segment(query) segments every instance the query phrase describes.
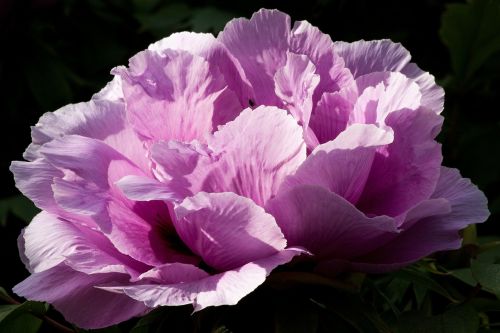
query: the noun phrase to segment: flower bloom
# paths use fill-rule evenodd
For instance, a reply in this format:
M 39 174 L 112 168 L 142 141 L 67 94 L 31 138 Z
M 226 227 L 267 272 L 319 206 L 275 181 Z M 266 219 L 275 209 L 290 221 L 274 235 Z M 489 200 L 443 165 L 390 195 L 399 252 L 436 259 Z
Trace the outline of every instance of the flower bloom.
M 31 275 L 13 289 L 18 295 L 53 304 L 68 320 L 84 328 L 104 327 L 145 313 L 155 306 L 193 304 L 196 311 L 211 306 L 234 304 L 261 284 L 272 270 L 299 255 L 315 263 L 315 271 L 326 274 L 348 270 L 379 272 L 397 269 L 434 252 L 460 247 L 459 231 L 470 224 L 484 221 L 488 215 L 485 196 L 456 170 L 442 167 L 441 149 L 435 138 L 442 124 L 443 90 L 435 84 L 434 78 L 411 63 L 408 51 L 390 40 L 349 42 L 335 42 L 304 20 L 291 25 L 289 16 L 276 10 L 261 10 L 248 19 L 234 19 L 216 38 L 209 34 L 177 33 L 158 42 L 131 58 L 128 66 L 113 69 L 114 79 L 88 102 L 70 105 L 44 115 L 32 130 L 32 143 L 23 155 L 27 161 L 11 163 L 17 187 L 42 210 L 19 237 L 20 254 Z

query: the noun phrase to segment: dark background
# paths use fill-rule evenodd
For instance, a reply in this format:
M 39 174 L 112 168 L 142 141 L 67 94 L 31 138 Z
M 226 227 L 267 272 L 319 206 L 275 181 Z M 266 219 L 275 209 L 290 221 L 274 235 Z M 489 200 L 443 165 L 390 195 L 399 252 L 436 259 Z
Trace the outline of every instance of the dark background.
M 9 289 L 27 275 L 17 255 L 16 238 L 34 211 L 30 204 L 19 196 L 8 168 L 11 161 L 22 159 L 22 153 L 30 141 L 30 128 L 44 112 L 52 111 L 69 103 L 86 101 L 112 78 L 108 72 L 115 66 L 125 64 L 132 55 L 146 48 L 151 43 L 176 31 L 188 30 L 218 33 L 230 18 L 248 16 L 262 7 L 277 8 L 290 14 L 293 20 L 308 20 L 336 40 L 352 41 L 388 38 L 401 43 L 411 52 L 414 62 L 434 75 L 439 83 L 446 89 L 445 115 L 445 127 L 438 140 L 443 144 L 444 165 L 458 168 L 485 192 L 489 199 L 492 215 L 487 223 L 478 227 L 479 235 L 500 235 L 500 108 L 500 6 L 497 0 L 479 0 L 467 3 L 432 0 L 405 1 L 337 0 L 307 0 L 293 4 L 289 1 L 195 1 L 127 0 L 123 1 L 75 0 L 0 0 L 0 101 L 2 146 L 0 168 L 0 252 L 2 264 L 0 286 Z

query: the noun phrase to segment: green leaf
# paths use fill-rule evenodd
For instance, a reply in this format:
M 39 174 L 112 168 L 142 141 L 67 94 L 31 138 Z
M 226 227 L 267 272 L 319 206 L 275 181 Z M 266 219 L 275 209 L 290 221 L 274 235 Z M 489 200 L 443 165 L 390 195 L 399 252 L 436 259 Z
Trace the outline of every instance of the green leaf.
M 4 305 L 0 306 L 0 333 L 14 332 L 33 333 L 37 333 L 43 321 L 40 317 L 46 313 L 48 307 L 45 303 L 28 301 L 18 305 Z
M 413 267 L 409 267 L 400 271 L 394 274 L 396 277 L 410 281 L 419 286 L 425 288 L 434 292 L 446 298 L 450 301 L 454 303 L 460 302 L 445 288 L 432 278 L 425 272 L 419 270 Z
M 33 217 L 39 212 L 39 209 L 27 198 L 21 195 L 17 195 L 11 197 L 5 198 L 0 200 L 0 225 L 5 226 L 7 222 L 7 218 L 9 213 L 11 213 L 17 217 L 25 222 L 30 222 Z
M 437 333 L 476 333 L 479 327 L 479 314 L 470 306 L 461 305 L 452 308 L 444 313 L 440 315 L 428 317 L 423 316 L 417 313 L 411 313 L 401 317 L 398 327 L 398 331 L 401 333 L 426 333 L 430 332 Z
M 467 80 L 495 53 L 500 51 L 500 2 L 497 0 L 476 0 L 466 4 L 452 4 L 448 5 L 443 15 L 440 35 L 443 42 L 449 49 L 453 69 L 456 75 L 458 80 Z
M 471 263 L 471 269 L 473 277 L 478 281 L 483 288 L 488 291 L 498 295 L 500 294 L 500 264 L 495 264 L 485 263 L 478 260 L 473 260 Z
M 181 307 L 160 307 L 154 310 L 139 320 L 137 324 L 132 329 L 129 333 L 156 333 L 167 332 L 171 333 L 178 332 L 189 332 L 192 325 L 192 317 L 190 314 L 193 310 L 188 306 L 183 306 Z
M 190 24 L 193 31 L 198 32 L 210 32 L 217 33 L 222 30 L 227 22 L 235 16 L 229 12 L 212 7 L 206 7 L 195 10 L 190 20 Z

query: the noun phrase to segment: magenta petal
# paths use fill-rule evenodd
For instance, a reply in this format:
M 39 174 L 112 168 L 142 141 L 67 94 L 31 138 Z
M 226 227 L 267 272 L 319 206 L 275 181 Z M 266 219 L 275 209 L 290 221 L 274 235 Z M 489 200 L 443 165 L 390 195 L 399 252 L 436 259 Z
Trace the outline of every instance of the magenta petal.
M 280 194 L 268 202 L 266 209 L 273 215 L 284 234 L 289 246 L 302 246 L 321 259 L 350 258 L 368 253 L 382 244 L 388 234 L 397 232 L 394 219 L 384 216 L 370 218 L 366 216 L 350 203 L 338 195 L 318 186 L 308 185 L 299 185 L 287 191 Z
M 234 305 L 264 282 L 267 277 L 275 267 L 287 263 L 295 256 L 305 253 L 303 250 L 290 248 L 279 252 L 266 258 L 259 259 L 244 265 L 238 268 L 195 281 L 166 285 L 143 285 L 106 288 L 110 290 L 123 292 L 132 298 L 142 302 L 150 307 L 154 307 L 166 305 L 174 306 L 175 305 L 194 304 L 195 311 L 198 311 L 209 306 Z
M 137 316 L 145 314 L 149 309 L 142 303 L 132 299 L 123 294 L 109 292 L 95 287 L 112 284 L 119 285 L 128 284 L 128 277 L 124 274 L 113 273 L 88 275 L 74 270 L 64 264 L 60 264 L 47 270 L 33 274 L 25 280 L 14 287 L 13 291 L 18 295 L 31 300 L 49 302 L 64 315 L 65 319 L 82 328 L 90 329 L 100 328 L 113 325 Z
M 285 248 L 286 242 L 273 217 L 267 213 L 249 199 L 237 195 L 233 193 L 210 193 L 200 192 L 194 196 L 187 198 L 175 208 L 177 219 L 174 223 L 176 229 L 180 237 L 191 250 L 198 255 L 210 266 L 221 271 L 235 268 L 252 261 L 269 256 Z

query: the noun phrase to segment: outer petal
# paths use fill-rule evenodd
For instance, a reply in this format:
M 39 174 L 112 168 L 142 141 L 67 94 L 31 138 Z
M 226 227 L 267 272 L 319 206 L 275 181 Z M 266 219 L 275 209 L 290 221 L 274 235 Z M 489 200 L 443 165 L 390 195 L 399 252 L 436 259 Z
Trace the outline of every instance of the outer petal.
M 143 137 L 150 140 L 174 140 L 189 141 L 196 139 L 203 140 L 212 130 L 216 126 L 233 119 L 242 108 L 233 92 L 228 89 L 223 77 L 217 67 L 213 66 L 201 57 L 181 50 L 166 50 L 161 54 L 146 50 L 130 59 L 130 69 L 120 68 L 116 69 L 115 73 L 120 74 L 124 80 L 123 87 L 129 120 L 137 132 Z
M 355 207 L 343 198 L 321 187 L 309 185 L 299 185 L 286 192 L 281 193 L 269 202 L 265 208 L 275 217 L 290 246 L 301 246 L 310 251 L 320 259 L 350 258 L 368 253 L 385 242 L 391 233 L 397 232 L 394 220 L 386 216 L 380 216 L 372 218 L 367 217 Z
M 18 295 L 33 300 L 49 302 L 59 311 L 63 314 L 66 319 L 80 327 L 89 329 L 106 327 L 146 313 L 148 309 L 142 302 L 138 302 L 122 294 L 105 291 L 94 287 L 111 283 L 120 285 L 128 282 L 128 277 L 124 274 L 113 273 L 88 275 L 74 270 L 62 263 L 47 270 L 32 275 L 22 282 L 14 287 L 13 291 Z
M 176 305 L 193 304 L 196 312 L 210 306 L 233 305 L 239 302 L 242 298 L 250 293 L 265 281 L 266 276 L 277 266 L 287 263 L 295 256 L 305 252 L 299 249 L 286 249 L 269 257 L 260 259 L 246 264 L 239 268 L 205 278 L 196 281 L 166 285 L 146 285 L 126 287 L 116 287 L 108 289 L 118 291 L 122 291 L 132 298 L 142 302 L 148 306 L 153 307 L 165 305 Z
M 192 257 L 168 242 L 168 238 L 174 232 L 166 205 L 158 202 L 146 203 L 136 203 L 125 198 L 114 183 L 126 175 L 145 175 L 134 164 L 107 145 L 99 141 L 77 136 L 67 136 L 59 140 L 55 140 L 43 146 L 40 152 L 52 165 L 64 171 L 66 177 L 57 179 L 53 186 L 55 198 L 59 205 L 72 215 L 72 219 L 91 218 L 99 228 L 111 241 L 119 251 L 141 262 L 152 265 L 158 265 L 168 261 L 187 260 Z M 92 159 L 87 158 L 92 155 Z
M 460 230 L 471 224 L 484 222 L 488 217 L 487 200 L 483 193 L 467 179 L 461 177 L 457 170 L 442 167 L 440 177 L 431 201 L 432 205 L 424 202 L 425 208 L 421 205 L 408 214 L 406 220 L 402 226 L 406 230 L 385 245 L 366 256 L 354 259 L 351 263 L 323 263 L 321 270 L 331 269 L 335 266 L 344 265 L 344 269 L 356 270 L 370 272 L 383 272 L 400 268 L 405 266 L 437 251 L 456 249 L 460 247 L 461 243 Z
M 300 184 L 318 185 L 330 190 L 355 205 L 362 193 L 378 148 L 382 147 L 391 143 L 393 139 L 393 133 L 372 125 L 355 124 L 351 126 L 334 140 L 318 146 L 314 150 L 293 176 L 289 176 L 279 190 L 286 191 Z
M 200 192 L 194 196 L 187 198 L 175 208 L 177 219 L 174 223 L 179 236 L 192 251 L 197 254 L 210 266 L 220 271 L 229 270 L 258 259 L 268 257 L 285 248 L 286 242 L 273 217 L 267 213 L 249 199 L 237 195 L 233 193 L 210 193 Z
M 122 99 L 106 100 L 102 98 L 112 98 L 121 84 L 116 78 L 103 90 L 101 95 L 96 95 L 94 99 L 85 103 L 72 104 L 65 106 L 54 112 L 46 112 L 32 129 L 32 142 L 25 152 L 24 156 L 27 160 L 32 161 L 40 157 L 39 148 L 47 142 L 65 135 L 79 135 L 103 141 L 136 163 L 143 171 L 148 172 L 149 168 L 145 150 L 142 143 L 126 120 L 124 103 Z
M 111 272 L 124 273 L 137 277 L 141 271 L 146 270 L 147 266 L 119 253 L 103 235 L 96 231 L 83 227 L 77 226 L 67 221 L 58 218 L 45 212 L 40 212 L 23 231 L 18 239 L 21 257 L 30 272 L 37 273 L 54 267 L 63 262 L 78 271 L 90 274 Z
M 442 112 L 444 101 L 444 90 L 440 87 L 436 85 L 434 77 L 428 73 L 423 71 L 414 64 L 410 62 L 411 57 L 409 52 L 399 43 L 395 43 L 389 40 L 366 41 L 362 40 L 353 43 L 341 42 L 335 42 L 335 51 L 344 59 L 346 67 L 350 69 L 355 78 L 367 74 L 374 72 L 381 72 L 385 71 L 400 72 L 416 82 L 420 87 L 422 95 L 422 105 L 438 114 Z
M 249 80 L 255 92 L 255 103 L 258 105 L 282 105 L 274 93 L 274 75 L 278 69 L 284 66 L 286 62 L 286 53 L 289 48 L 289 44 L 291 24 L 289 16 L 277 10 L 268 10 L 262 9 L 252 15 L 251 19 L 241 18 L 231 20 L 217 38 L 239 61 Z

